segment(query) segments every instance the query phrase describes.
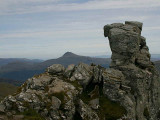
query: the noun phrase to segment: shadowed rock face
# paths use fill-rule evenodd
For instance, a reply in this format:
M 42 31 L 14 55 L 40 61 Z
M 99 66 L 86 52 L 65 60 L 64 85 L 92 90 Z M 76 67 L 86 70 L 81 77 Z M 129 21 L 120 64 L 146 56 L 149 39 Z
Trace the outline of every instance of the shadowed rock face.
M 130 91 L 130 92 L 115 99 L 114 95 L 112 99 L 116 101 L 119 99 L 123 105 L 124 106 L 125 106 L 128 112 L 128 115 L 133 119 L 143 120 L 147 119 L 154 120 L 158 120 L 157 115 L 159 110 L 160 104 L 160 91 L 159 87 L 160 87 L 158 74 L 153 64 L 150 60 L 150 55 L 148 47 L 146 44 L 146 40 L 142 35 L 141 37 L 142 26 L 143 24 L 139 22 L 131 21 L 126 21 L 125 24 L 120 23 L 116 23 L 109 25 L 104 26 L 104 36 L 109 38 L 109 41 L 112 53 L 112 61 L 110 67 L 121 71 L 124 75 L 125 79 L 122 80 L 120 88 L 123 89 Z M 111 94 L 106 92 L 107 96 L 111 96 L 109 95 Z M 115 91 L 115 89 L 112 94 L 112 96 Z M 146 116 L 146 110 L 148 114 Z M 121 97 L 123 96 L 124 98 Z
M 128 21 L 124 23 L 116 23 L 104 26 L 104 35 L 109 38 L 111 50 L 112 50 L 112 62 L 109 69 L 106 69 L 100 66 L 92 64 L 88 65 L 80 62 L 78 65 L 70 65 L 66 68 L 59 64 L 55 64 L 47 68 L 45 73 L 28 79 L 14 95 L 7 96 L 0 104 L 0 119 L 5 120 L 25 120 L 44 118 L 46 120 L 160 120 L 160 80 L 157 72 L 153 64 L 150 60 L 150 56 L 145 38 L 141 36 L 142 27 L 142 23 L 138 22 Z M 65 56 L 69 58 L 70 53 Z

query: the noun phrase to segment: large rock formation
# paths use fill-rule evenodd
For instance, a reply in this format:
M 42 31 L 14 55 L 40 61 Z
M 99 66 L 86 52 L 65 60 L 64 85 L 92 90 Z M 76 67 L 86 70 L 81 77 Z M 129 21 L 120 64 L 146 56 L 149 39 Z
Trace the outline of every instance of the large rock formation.
M 108 93 L 104 90 L 105 93 L 113 100 L 118 101 L 120 101 L 126 109 L 130 118 L 134 119 L 143 120 L 148 119 L 155 120 L 159 119 L 156 117 L 159 116 L 160 112 L 160 80 L 157 72 L 155 68 L 153 63 L 150 60 L 150 55 L 148 47 L 146 44 L 146 39 L 142 36 L 141 35 L 142 27 L 142 23 L 138 22 L 130 21 L 126 21 L 125 24 L 117 23 L 116 23 L 109 25 L 104 26 L 104 36 L 107 37 L 108 35 L 110 45 L 112 52 L 112 61 L 110 67 L 121 71 L 121 72 L 125 78 L 126 79 L 121 79 L 121 83 L 119 84 L 119 88 L 123 89 L 128 93 L 123 93 L 123 95 L 121 95 L 113 96 L 116 90 L 113 91 Z
M 153 64 L 150 60 L 150 55 L 146 43 L 145 38 L 141 36 L 142 27 L 142 23 L 136 22 L 128 21 L 124 24 L 120 23 L 116 23 L 104 26 L 104 35 L 109 38 L 112 54 L 112 62 L 109 69 L 106 69 L 100 66 L 93 64 L 89 65 L 82 63 L 75 65 L 70 65 L 66 68 L 59 64 L 53 65 L 47 68 L 45 73 L 33 77 L 27 80 L 14 95 L 7 96 L 0 104 L 0 120 L 33 120 L 37 119 L 56 120 L 160 120 L 160 89 L 160 80 L 157 72 Z

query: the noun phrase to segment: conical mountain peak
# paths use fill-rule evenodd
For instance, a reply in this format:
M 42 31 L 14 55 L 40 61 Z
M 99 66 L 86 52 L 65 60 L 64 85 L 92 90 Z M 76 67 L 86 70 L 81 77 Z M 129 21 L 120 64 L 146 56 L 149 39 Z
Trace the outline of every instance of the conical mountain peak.
M 77 55 L 71 52 L 67 52 L 62 56 L 65 57 L 72 57 L 77 56 Z

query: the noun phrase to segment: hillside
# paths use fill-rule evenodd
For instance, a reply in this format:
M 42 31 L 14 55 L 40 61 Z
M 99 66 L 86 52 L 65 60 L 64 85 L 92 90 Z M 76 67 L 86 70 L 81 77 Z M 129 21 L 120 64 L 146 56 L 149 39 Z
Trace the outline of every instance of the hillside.
M 0 83 L 7 83 L 17 86 L 21 86 L 19 85 L 23 84 L 23 81 L 21 81 L 10 79 L 4 78 L 0 78 Z
M 0 101 L 6 96 L 11 95 L 16 92 L 16 91 L 18 87 L 15 86 L 11 84 L 0 82 Z
M 18 62 L 22 62 L 35 63 L 39 63 L 43 61 L 44 60 L 37 59 L 29 60 L 31 59 L 21 58 L 0 58 L 0 66 L 7 65 L 9 63 Z
M 73 53 L 69 52 L 66 52 L 64 55 L 56 59 L 53 59 L 47 60 L 43 62 L 37 63 L 20 61 L 9 63 L 0 67 L 0 78 L 7 79 L 6 82 L 9 83 L 16 83 L 13 85 L 18 85 L 23 83 L 24 81 L 33 76 L 37 74 L 43 73 L 47 67 L 53 64 L 61 64 L 65 66 L 66 67 L 71 64 L 75 64 L 76 65 L 81 62 L 88 64 L 94 63 L 95 64 L 100 65 L 106 68 L 108 68 L 111 60 L 110 58 L 96 58 L 85 56 L 77 55 Z M 159 62 L 155 62 L 155 64 L 159 71 L 160 71 L 160 66 Z M 4 81 L 5 80 L 1 81 L 4 82 Z
M 75 64 L 76 65 L 81 62 L 88 64 L 95 63 L 93 64 L 98 64 L 102 66 L 107 67 L 109 66 L 110 61 L 109 57 L 108 59 L 104 58 L 94 58 L 86 56 L 83 56 L 77 55 L 71 52 L 66 52 L 63 56 L 57 59 L 53 59 L 45 61 L 37 65 L 43 66 L 45 68 L 53 64 L 53 63 L 56 64 L 61 64 L 65 66 L 67 66 L 71 64 Z

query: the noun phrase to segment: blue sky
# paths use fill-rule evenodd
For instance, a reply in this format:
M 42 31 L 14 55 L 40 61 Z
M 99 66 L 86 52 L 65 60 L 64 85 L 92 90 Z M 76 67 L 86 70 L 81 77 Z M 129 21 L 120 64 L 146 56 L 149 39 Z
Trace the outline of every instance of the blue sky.
M 103 35 L 103 25 L 110 24 L 116 22 L 123 22 L 127 20 L 138 21 L 143 22 L 143 30 L 142 35 L 146 37 L 148 45 L 152 54 L 160 54 L 160 12 L 160 0 L 0 0 L 0 58 L 28 58 L 35 59 L 33 58 L 46 59 L 55 58 L 60 56 L 69 51 L 76 53 L 76 54 L 93 56 L 102 55 L 107 55 L 111 53 L 108 41 Z

